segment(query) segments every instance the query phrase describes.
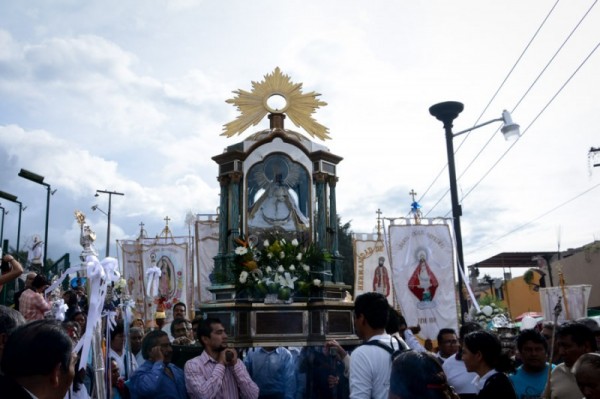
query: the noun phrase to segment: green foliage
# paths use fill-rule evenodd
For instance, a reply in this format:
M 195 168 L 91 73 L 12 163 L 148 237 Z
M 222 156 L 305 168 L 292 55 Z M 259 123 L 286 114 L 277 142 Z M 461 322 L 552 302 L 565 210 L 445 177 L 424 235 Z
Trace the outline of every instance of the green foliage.
M 492 306 L 495 310 L 496 308 L 504 312 L 506 311 L 506 306 L 503 301 L 501 301 L 494 297 L 490 295 L 486 294 L 478 299 L 478 304 L 479 304 L 481 308 L 487 305 Z
M 528 284 L 531 285 L 533 281 L 534 273 L 533 269 L 529 269 L 524 273 L 523 277 L 524 281 Z
M 340 261 L 344 280 L 343 282 L 348 285 L 353 286 L 354 282 L 354 273 L 355 269 L 354 260 L 354 252 L 352 240 L 351 220 L 342 225 L 341 219 L 338 215 L 338 244 L 339 252 L 343 259 Z

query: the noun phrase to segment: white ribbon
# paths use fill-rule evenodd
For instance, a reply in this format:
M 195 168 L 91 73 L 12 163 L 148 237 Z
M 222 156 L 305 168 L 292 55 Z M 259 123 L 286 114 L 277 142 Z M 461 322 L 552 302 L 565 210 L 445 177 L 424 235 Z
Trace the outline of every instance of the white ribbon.
M 63 299 L 62 298 L 57 300 L 52 303 L 52 312 L 54 316 L 55 319 L 61 321 L 61 322 L 65 320 L 65 314 L 69 307 L 65 304 Z
M 107 322 L 110 328 L 109 329 L 110 331 L 114 330 L 115 326 L 116 326 L 117 322 L 116 318 L 118 314 L 116 311 L 107 311 L 103 313 L 103 316 L 107 316 Z
M 109 282 L 118 282 L 121 277 L 120 273 L 118 270 L 118 263 L 117 259 L 111 257 L 107 257 L 100 262 L 106 274 L 106 276 Z
M 87 362 L 92 340 L 96 326 L 101 322 L 102 312 L 106 295 L 108 283 L 112 281 L 117 281 L 120 277 L 117 260 L 113 258 L 105 258 L 101 263 L 96 256 L 88 255 L 84 263 L 87 271 L 88 281 L 90 285 L 89 296 L 89 307 L 87 324 L 85 333 L 74 349 L 75 352 L 82 348 L 81 360 L 78 369 L 85 368 Z
M 150 297 L 156 297 L 158 294 L 159 283 L 159 279 L 162 273 L 160 269 L 156 266 L 153 266 L 146 271 L 147 280 L 146 285 L 146 295 Z
M 48 287 L 45 291 L 45 295 L 47 295 L 58 287 L 64 280 L 70 274 L 76 273 L 87 269 L 84 267 L 86 266 L 83 265 L 79 266 L 72 267 L 63 272 L 61 276 Z

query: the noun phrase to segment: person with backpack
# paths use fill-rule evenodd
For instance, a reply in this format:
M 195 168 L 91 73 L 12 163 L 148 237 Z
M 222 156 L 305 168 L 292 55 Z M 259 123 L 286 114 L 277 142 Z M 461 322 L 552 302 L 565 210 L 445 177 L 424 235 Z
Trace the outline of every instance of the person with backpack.
M 381 293 L 367 292 L 357 297 L 355 301 L 355 329 L 358 336 L 365 342 L 352 352 L 349 371 L 350 399 L 366 398 L 387 399 L 389 394 L 390 378 L 393 359 L 403 350 L 404 346 L 400 340 L 386 333 L 385 329 L 387 322 L 390 307 L 386 298 Z

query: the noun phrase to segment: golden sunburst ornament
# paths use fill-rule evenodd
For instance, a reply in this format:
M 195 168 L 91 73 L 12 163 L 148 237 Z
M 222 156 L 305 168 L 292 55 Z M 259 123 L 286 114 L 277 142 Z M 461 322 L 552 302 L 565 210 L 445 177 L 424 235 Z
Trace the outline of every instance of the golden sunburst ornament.
M 265 75 L 263 81 L 259 82 L 252 81 L 252 91 L 239 90 L 233 91 L 237 96 L 231 99 L 226 100 L 227 103 L 235 105 L 241 113 L 235 120 L 224 125 L 222 136 L 230 137 L 236 134 L 240 134 L 251 126 L 255 126 L 264 118 L 267 113 L 286 114 L 295 125 L 302 128 L 312 136 L 323 140 L 330 139 L 328 128 L 320 124 L 311 116 L 317 108 L 328 104 L 323 101 L 317 100 L 319 93 L 311 92 L 306 94 L 302 93 L 302 83 L 292 83 L 290 77 L 281 73 L 280 68 L 276 67 L 273 73 Z M 273 97 L 283 99 L 285 103 L 280 107 L 270 103 Z

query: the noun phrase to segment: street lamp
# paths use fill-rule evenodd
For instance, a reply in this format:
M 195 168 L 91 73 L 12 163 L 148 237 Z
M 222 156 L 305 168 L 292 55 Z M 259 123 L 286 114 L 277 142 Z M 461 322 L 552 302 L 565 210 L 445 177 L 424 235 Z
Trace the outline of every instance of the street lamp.
M 92 206 L 92 210 L 98 210 L 107 215 L 108 219 L 107 227 L 106 250 L 106 257 L 110 256 L 109 255 L 110 241 L 111 217 L 111 205 L 112 195 L 117 195 L 124 196 L 124 193 L 114 191 L 100 190 L 96 190 L 95 196 L 98 197 L 99 193 L 108 194 L 109 198 L 108 209 L 108 213 L 104 212 L 96 205 Z
M 463 274 L 465 270 L 460 219 L 462 212 L 461 206 L 458 200 L 458 195 L 453 144 L 453 138 L 455 137 L 487 125 L 494 122 L 502 121 L 504 125 L 501 130 L 504 136 L 507 140 L 520 136 L 519 125 L 514 123 L 509 112 L 504 110 L 501 118 L 497 118 L 456 133 L 452 133 L 453 121 L 464 110 L 464 105 L 459 102 L 449 101 L 436 104 L 429 108 L 430 114 L 443 122 L 443 126 L 445 130 L 451 197 L 453 220 L 459 266 L 463 272 L 458 274 L 459 288 L 459 295 L 461 314 L 461 320 L 463 323 L 465 314 L 468 310 L 466 300 L 463 294 Z
M 49 215 L 50 197 L 56 190 L 52 191 L 51 187 L 48 183 L 44 183 L 44 177 L 40 175 L 36 174 L 25 169 L 21 169 L 18 176 L 34 182 L 41 185 L 45 186 L 47 190 L 46 210 L 45 225 L 44 248 L 44 265 L 47 265 L 48 236 L 49 219 Z
M 2 210 L 2 220 L 0 230 L 0 246 L 3 245 L 3 236 L 4 224 L 5 214 L 6 214 L 9 212 L 4 210 L 6 209 L 0 205 L 0 209 Z
M 108 214 L 97 205 L 94 205 L 90 208 L 94 211 L 96 211 L 96 210 L 101 212 L 102 213 L 106 216 L 108 216 Z
M 18 225 L 17 238 L 16 253 L 16 257 L 19 258 L 20 235 L 21 229 L 21 216 L 23 208 L 22 206 L 22 202 L 18 201 L 17 199 L 18 197 L 0 190 L 0 198 L 3 198 L 7 200 L 18 204 L 19 206 L 19 212 Z

